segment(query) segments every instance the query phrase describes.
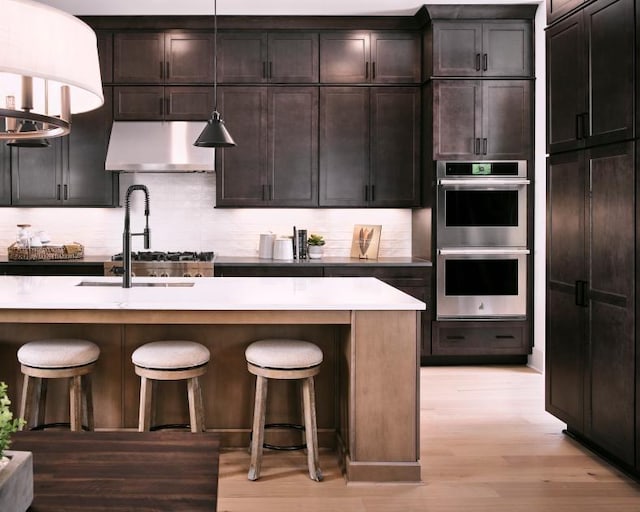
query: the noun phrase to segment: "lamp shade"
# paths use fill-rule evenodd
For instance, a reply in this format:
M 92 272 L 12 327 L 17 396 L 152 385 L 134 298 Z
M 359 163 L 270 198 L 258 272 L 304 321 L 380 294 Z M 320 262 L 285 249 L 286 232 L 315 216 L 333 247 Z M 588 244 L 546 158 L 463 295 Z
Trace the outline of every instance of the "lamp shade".
M 63 116 L 66 108 L 71 114 L 85 112 L 98 108 L 104 103 L 97 48 L 96 36 L 92 29 L 79 19 L 65 12 L 31 0 L 2 0 L 0 22 L 0 109 L 11 104 L 15 108 L 45 116 Z M 32 78 L 32 98 L 23 97 L 25 76 Z M 64 105 L 65 95 L 60 93 L 65 85 L 69 88 L 69 105 Z
M 233 139 L 227 130 L 219 113 L 220 112 L 214 111 L 194 145 L 200 147 L 232 147 L 236 145 Z

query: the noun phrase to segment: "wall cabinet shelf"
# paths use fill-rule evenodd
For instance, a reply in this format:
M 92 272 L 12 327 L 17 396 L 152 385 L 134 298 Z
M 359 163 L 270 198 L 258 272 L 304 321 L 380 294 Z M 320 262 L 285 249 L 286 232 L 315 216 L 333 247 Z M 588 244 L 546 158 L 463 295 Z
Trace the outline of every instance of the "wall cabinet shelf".
M 219 34 L 218 57 L 218 78 L 220 83 L 318 83 L 318 33 L 293 31 L 263 32 L 242 31 L 240 32 L 223 32 Z
M 548 85 L 547 148 L 549 152 L 558 152 L 631 139 L 634 135 L 634 19 L 634 0 L 600 0 L 589 5 L 549 28 L 547 32 L 547 75 Z
M 420 62 L 421 44 L 418 33 L 410 32 L 379 32 L 344 31 L 320 33 L 320 82 L 325 83 L 352 84 L 357 83 L 387 84 L 398 83 L 410 84 L 420 82 L 421 78 Z

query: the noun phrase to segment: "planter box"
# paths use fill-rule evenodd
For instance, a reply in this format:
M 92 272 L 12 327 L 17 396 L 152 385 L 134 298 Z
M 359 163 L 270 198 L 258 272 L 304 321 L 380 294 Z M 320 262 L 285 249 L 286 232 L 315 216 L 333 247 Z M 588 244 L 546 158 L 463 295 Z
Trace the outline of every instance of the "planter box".
M 27 451 L 12 451 L 8 450 L 4 453 L 11 459 L 7 466 L 0 470 L 0 511 L 25 512 L 30 506 L 33 500 L 33 464 L 32 453 Z

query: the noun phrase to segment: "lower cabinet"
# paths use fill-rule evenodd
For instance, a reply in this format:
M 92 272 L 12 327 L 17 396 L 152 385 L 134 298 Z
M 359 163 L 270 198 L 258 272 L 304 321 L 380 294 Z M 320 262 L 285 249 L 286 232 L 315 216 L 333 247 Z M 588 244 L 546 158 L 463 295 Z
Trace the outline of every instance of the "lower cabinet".
M 568 430 L 592 444 L 629 468 L 638 467 L 635 436 L 640 436 L 640 431 L 636 432 L 636 381 L 638 357 L 635 338 L 636 326 L 636 219 L 637 215 L 634 143 L 630 142 L 553 155 L 548 159 L 547 204 L 546 371 L 546 410 L 566 423 Z
M 528 332 L 529 325 L 527 321 L 441 321 L 433 323 L 433 330 L 431 350 L 431 355 L 436 356 L 500 356 L 523 355 L 530 353 L 530 344 Z
M 94 262 L 90 263 L 84 262 L 66 262 L 30 262 L 24 263 L 16 262 L 0 263 L 0 275 L 44 276 L 104 276 L 104 267 L 102 262 Z

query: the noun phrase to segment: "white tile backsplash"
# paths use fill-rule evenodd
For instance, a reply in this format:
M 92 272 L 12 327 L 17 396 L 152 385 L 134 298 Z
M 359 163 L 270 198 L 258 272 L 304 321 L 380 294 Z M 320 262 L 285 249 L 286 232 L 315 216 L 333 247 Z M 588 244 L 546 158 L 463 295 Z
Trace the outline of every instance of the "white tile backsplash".
M 121 203 L 124 207 L 126 188 L 133 183 L 147 185 L 150 195 L 151 250 L 212 250 L 222 256 L 257 256 L 259 233 L 271 232 L 280 235 L 290 235 L 294 225 L 309 232 L 322 234 L 327 241 L 324 252 L 326 256 L 349 257 L 354 224 L 382 224 L 380 257 L 405 257 L 411 255 L 411 209 L 215 209 L 215 175 L 211 173 L 129 173 L 121 175 Z M 110 255 L 121 251 L 125 208 L 1 208 L 0 253 L 6 254 L 7 248 L 15 239 L 19 222 L 31 224 L 33 231 L 45 230 L 51 237 L 52 243 L 80 242 L 85 246 L 85 255 Z M 136 191 L 131 196 L 131 224 L 133 232 L 141 232 L 144 225 L 144 194 Z M 133 237 L 133 250 L 142 250 L 142 237 Z

